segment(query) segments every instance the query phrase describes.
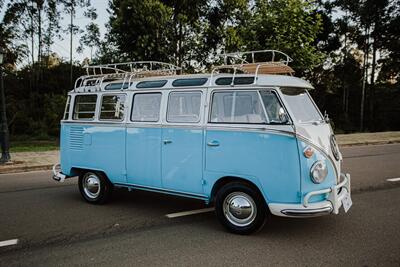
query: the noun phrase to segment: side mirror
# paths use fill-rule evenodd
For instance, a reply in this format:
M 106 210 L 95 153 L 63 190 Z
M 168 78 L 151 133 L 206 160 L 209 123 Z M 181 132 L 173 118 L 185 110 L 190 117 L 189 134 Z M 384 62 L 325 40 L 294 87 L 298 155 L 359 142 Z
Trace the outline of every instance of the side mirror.
M 330 119 L 326 110 L 325 109 L 324 116 L 324 120 L 328 125 L 330 123 Z
M 279 114 L 279 118 L 281 122 L 281 123 L 285 124 L 288 123 L 289 120 L 287 115 L 285 111 L 281 106 L 279 109 L 278 116 Z

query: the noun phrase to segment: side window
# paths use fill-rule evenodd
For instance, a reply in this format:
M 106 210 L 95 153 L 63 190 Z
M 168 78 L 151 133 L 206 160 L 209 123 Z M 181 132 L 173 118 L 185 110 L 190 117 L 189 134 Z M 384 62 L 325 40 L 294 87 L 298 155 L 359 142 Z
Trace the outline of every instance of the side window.
M 64 113 L 63 120 L 67 120 L 69 117 L 69 112 L 70 106 L 71 96 L 68 96 L 67 98 L 66 105 Z
M 264 105 L 269 121 L 271 124 L 278 123 L 278 124 L 282 123 L 286 123 L 287 119 L 284 115 L 285 113 L 280 102 L 279 101 L 277 95 L 273 92 L 265 90 L 260 91 L 260 92 Z
M 104 95 L 102 98 L 101 108 L 100 115 L 100 120 L 122 120 L 124 117 L 125 105 L 125 101 L 126 97 L 123 93 L 118 95 Z
M 169 95 L 167 115 L 167 122 L 186 123 L 196 123 L 200 121 L 201 92 L 171 92 Z
M 138 93 L 134 95 L 132 111 L 131 120 L 135 122 L 158 122 L 159 118 L 161 99 L 161 93 Z
M 93 120 L 95 116 L 96 103 L 97 99 L 97 95 L 79 95 L 75 97 L 75 102 L 74 106 L 73 119 L 76 120 Z
M 210 122 L 215 123 L 242 123 L 259 124 L 267 122 L 265 115 L 259 95 L 257 91 L 226 91 L 222 92 L 216 92 L 213 94 L 211 115 Z

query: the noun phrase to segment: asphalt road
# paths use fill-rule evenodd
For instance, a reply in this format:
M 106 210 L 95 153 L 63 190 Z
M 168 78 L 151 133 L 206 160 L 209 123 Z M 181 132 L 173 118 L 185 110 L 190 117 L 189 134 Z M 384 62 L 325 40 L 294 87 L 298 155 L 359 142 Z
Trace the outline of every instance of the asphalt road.
M 204 208 L 204 204 L 198 201 L 139 191 L 118 190 L 109 204 L 100 206 L 86 204 L 80 197 L 75 178 L 62 184 L 51 181 L 49 172 L 35 172 L 16 174 L 0 175 L 0 241 L 19 238 L 19 244 L 0 248 L 0 266 L 52 266 L 56 265 L 159 266 L 226 266 L 304 265 L 387 266 L 400 266 L 400 182 L 389 182 L 385 179 L 400 177 L 400 144 L 392 145 L 366 146 L 343 148 L 344 170 L 352 174 L 353 206 L 348 213 L 315 218 L 305 219 L 292 219 L 273 217 L 263 230 L 251 236 L 240 236 L 227 233 L 219 224 L 212 212 L 170 219 L 164 215 L 171 213 Z

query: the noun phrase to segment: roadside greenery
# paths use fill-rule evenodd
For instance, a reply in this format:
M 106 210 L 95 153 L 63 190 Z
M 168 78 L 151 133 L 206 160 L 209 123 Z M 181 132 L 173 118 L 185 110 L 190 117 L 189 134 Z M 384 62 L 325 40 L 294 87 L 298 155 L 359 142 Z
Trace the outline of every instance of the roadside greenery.
M 95 6 L 88 0 L 73 1 L 69 0 L 11 0 L 0 2 L 0 10 L 5 15 L 0 22 L 0 47 L 7 50 L 5 85 L 7 101 L 7 113 L 12 140 L 22 135 L 43 139 L 57 137 L 59 133 L 59 121 L 62 116 L 67 91 L 71 89 L 75 79 L 84 73 L 83 65 L 87 63 L 106 63 L 139 60 L 153 60 L 169 62 L 183 67 L 186 73 L 199 73 L 209 71 L 212 65 L 220 61 L 216 54 L 243 50 L 276 49 L 288 54 L 294 59 L 292 65 L 297 75 L 308 80 L 317 88 L 312 93 L 321 110 L 329 114 L 337 132 L 376 131 L 400 130 L 400 23 L 400 0 L 339 0 L 329 1 L 281 0 L 213 0 L 209 1 L 171 0 L 109 0 L 109 10 L 110 16 L 105 35 L 101 38 L 96 20 L 97 16 Z M 72 60 L 62 60 L 50 48 L 58 41 L 62 31 L 68 33 L 68 38 L 75 35 L 80 36 L 79 51 L 71 51 Z M 78 28 L 75 22 L 77 10 L 84 11 L 84 15 L 90 19 L 90 23 L 85 27 Z M 92 51 L 84 62 L 73 61 L 74 52 L 82 52 L 86 46 Z M 70 24 L 64 30 L 60 25 L 60 17 L 68 17 Z

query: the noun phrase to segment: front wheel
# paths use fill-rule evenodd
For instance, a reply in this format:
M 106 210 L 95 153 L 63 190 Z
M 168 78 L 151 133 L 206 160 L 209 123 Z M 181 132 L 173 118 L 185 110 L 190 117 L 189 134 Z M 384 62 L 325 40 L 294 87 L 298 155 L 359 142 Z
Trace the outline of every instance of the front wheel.
M 238 182 L 235 182 L 224 185 L 217 193 L 215 201 L 215 208 L 217 217 L 223 226 L 229 231 L 238 234 L 250 234 L 260 229 L 265 223 L 267 216 L 267 210 L 265 202 L 263 198 L 259 192 L 246 184 Z
M 107 202 L 110 198 L 113 190 L 113 186 L 104 174 L 97 172 L 89 171 L 84 173 L 79 176 L 79 189 L 82 196 L 87 202 L 95 204 L 102 204 Z

